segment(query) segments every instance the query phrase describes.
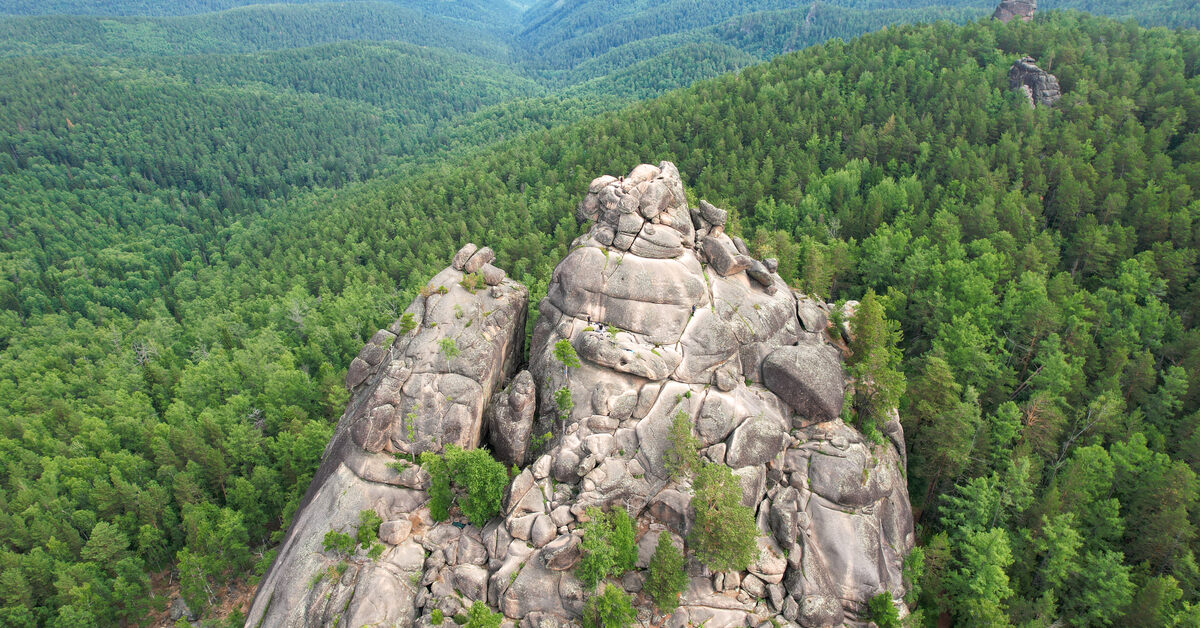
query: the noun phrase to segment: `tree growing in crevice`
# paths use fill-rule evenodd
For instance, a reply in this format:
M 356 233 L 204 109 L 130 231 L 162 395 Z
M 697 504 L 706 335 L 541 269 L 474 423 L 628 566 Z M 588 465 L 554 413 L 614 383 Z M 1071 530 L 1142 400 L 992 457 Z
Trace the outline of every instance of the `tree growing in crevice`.
M 742 495 L 741 484 L 726 465 L 703 464 L 696 474 L 693 483 L 694 496 L 691 503 L 695 511 L 695 520 L 688 538 L 688 544 L 698 558 L 714 571 L 742 571 L 758 559 L 757 532 L 753 511 L 741 503 Z
M 649 563 L 644 590 L 659 611 L 664 614 L 670 614 L 677 608 L 680 594 L 688 587 L 688 577 L 684 568 L 685 562 L 683 554 L 672 542 L 670 533 L 663 531 L 659 535 L 655 551 Z
M 481 526 L 500 511 L 501 500 L 509 479 L 507 471 L 502 463 L 498 462 L 484 449 L 463 450 L 453 445 L 447 445 L 443 456 L 429 451 L 422 453 L 420 458 L 422 466 L 432 477 L 429 491 L 431 516 L 437 521 L 448 520 L 450 507 L 455 503 L 472 525 Z
M 634 541 L 633 520 L 624 508 L 619 506 L 606 513 L 593 506 L 587 510 L 588 521 L 583 524 L 584 534 L 581 543 L 582 557 L 575 573 L 588 588 L 593 588 L 607 577 L 617 577 L 634 568 L 637 557 L 637 549 Z
M 669 445 L 664 454 L 664 463 L 671 479 L 677 479 L 694 473 L 700 468 L 701 460 L 698 453 L 701 446 L 699 439 L 693 434 L 691 417 L 682 408 L 674 416 L 668 432 Z
M 886 422 L 888 412 L 897 407 L 906 385 L 905 376 L 901 369 L 902 355 L 898 347 L 901 337 L 899 325 L 885 317 L 883 304 L 872 288 L 868 289 L 850 322 L 852 339 L 850 345 L 851 354 L 847 361 L 848 369 L 855 382 L 853 404 L 856 411 L 857 423 L 860 430 L 878 440 L 879 436 L 879 426 Z

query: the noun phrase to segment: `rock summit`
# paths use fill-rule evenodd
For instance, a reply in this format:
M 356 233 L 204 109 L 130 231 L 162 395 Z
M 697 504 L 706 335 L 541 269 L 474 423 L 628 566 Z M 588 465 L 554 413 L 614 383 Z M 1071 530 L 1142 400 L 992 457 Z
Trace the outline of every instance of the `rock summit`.
M 640 164 L 624 177 L 602 176 L 591 182 L 575 213 L 589 227 L 554 271 L 534 329 L 527 363 L 522 360 L 528 292 L 496 267 L 491 249 L 466 245 L 392 326 L 376 333 L 350 367 L 347 378 L 352 398 L 251 609 L 247 626 L 431 626 L 480 602 L 505 615 L 506 626 L 576 626 L 590 592 L 574 574 L 589 508 L 625 507 L 634 519 L 639 568 L 644 569 L 662 533 L 683 548 L 694 518 L 689 479 L 671 479 L 664 462 L 672 420 L 687 417 L 704 461 L 730 466 L 758 523 L 758 556 L 745 572 L 713 572 L 688 553 L 686 589 L 674 614 L 661 618 L 641 592 L 646 572 L 635 569 L 620 580 L 644 622 L 668 626 L 827 626 L 864 621 L 867 599 L 886 591 L 903 614 L 901 564 L 915 542 L 904 473 L 903 434 L 896 416 L 884 427 L 891 440 L 876 444 L 839 418 L 848 383 L 829 317 L 831 305 L 792 290 L 776 273 L 777 261 L 755 259 L 740 239 L 725 232 L 729 212 L 704 202 L 689 208 L 679 173 L 672 163 Z M 488 449 L 514 471 L 498 516 L 479 528 L 452 510 L 450 520 L 434 521 L 429 508 L 429 475 L 418 466 L 393 463 L 448 446 Z M 345 558 L 324 550 L 322 540 L 329 531 L 353 531 L 362 510 L 373 510 L 382 520 L 376 557 L 360 550 Z M 577 360 L 562 360 L 565 344 Z

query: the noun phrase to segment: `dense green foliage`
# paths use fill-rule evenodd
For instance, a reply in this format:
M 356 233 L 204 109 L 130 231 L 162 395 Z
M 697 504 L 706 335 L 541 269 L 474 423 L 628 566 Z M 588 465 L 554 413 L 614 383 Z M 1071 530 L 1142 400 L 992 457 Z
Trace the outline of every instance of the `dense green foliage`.
M 393 41 L 444 48 L 492 59 L 506 59 L 508 48 L 495 22 L 453 19 L 391 3 L 369 2 L 342 2 L 326 4 L 275 4 L 252 6 L 211 14 L 180 17 L 130 17 L 108 18 L 71 16 L 18 17 L 0 18 L 0 56 L 25 55 L 158 55 L 243 53 L 303 47 L 350 40 Z M 451 5 L 443 2 L 429 2 L 433 5 Z
M 872 622 L 878 628 L 901 628 L 901 623 L 898 611 L 892 601 L 892 596 L 886 592 L 882 592 L 868 599 L 867 619 Z
M 503 464 L 497 461 L 484 449 L 465 450 L 448 443 L 443 454 L 424 452 L 420 455 L 421 465 L 430 476 L 429 503 L 432 518 L 436 521 L 447 520 L 450 515 L 450 508 L 456 504 L 462 513 L 473 525 L 482 526 L 499 512 L 504 491 L 508 484 L 508 474 Z
M 625 628 L 633 623 L 637 616 L 632 604 L 632 598 L 619 587 L 609 583 L 604 586 L 603 593 L 590 596 L 585 603 L 582 618 L 582 625 L 586 628 Z
M 759 256 L 779 257 L 782 276 L 830 299 L 860 298 L 871 288 L 901 330 L 910 485 L 925 549 L 920 616 L 1069 624 L 1182 623 L 1196 616 L 1198 599 L 1196 471 L 1200 470 L 1200 285 L 1196 271 L 1200 223 L 1200 35 L 1052 13 L 1029 23 L 897 27 L 847 43 L 830 43 L 611 114 L 618 100 L 555 96 L 511 100 L 523 87 L 487 77 L 498 65 L 395 45 L 358 44 L 245 56 L 111 59 L 87 66 L 73 59 L 13 59 L 0 72 L 0 459 L 0 624 L 111 625 L 144 618 L 153 604 L 147 572 L 175 567 L 186 598 L 200 608 L 226 584 L 265 566 L 345 405 L 343 370 L 373 331 L 396 319 L 416 290 L 467 239 L 492 245 L 503 268 L 538 294 L 579 229 L 570 212 L 593 176 L 664 158 L 677 162 L 693 194 L 734 210 L 733 224 Z M 1027 52 L 1058 75 L 1067 95 L 1052 109 L 1031 110 L 1007 88 L 1007 66 Z M 272 42 L 240 26 L 211 27 L 217 35 L 181 35 L 192 52 L 264 50 L 333 40 L 298 27 Z M 131 53 L 157 50 L 137 33 L 80 48 L 52 31 L 38 44 L 11 30 L 1 38 L 10 51 Z M 696 52 L 653 37 L 628 44 L 629 60 L 675 59 L 680 82 L 705 75 Z M 770 41 L 790 22 L 762 20 L 763 38 L 725 39 L 714 73 L 780 50 Z M 407 68 L 452 63 L 427 81 L 442 109 L 397 113 L 426 98 L 383 60 Z M 603 77 L 621 65 L 618 52 L 575 65 L 566 81 Z M 479 53 L 500 59 L 509 53 L 481 36 Z M 346 67 L 339 55 L 379 61 Z M 378 81 L 399 81 L 405 89 L 381 90 Z M 628 76 L 595 86 L 637 84 Z M 853 9 L 896 8 L 882 1 Z
M 703 464 L 696 473 L 693 483 L 694 496 L 690 504 L 695 512 L 695 519 L 688 536 L 688 547 L 698 559 L 714 571 L 742 571 L 759 559 L 759 550 L 756 540 L 758 532 L 754 517 L 754 511 L 741 503 L 743 494 L 741 484 L 730 468 L 722 464 Z
M 853 401 L 857 426 L 867 435 L 879 439 L 879 427 L 888 420 L 888 413 L 897 407 L 906 385 L 904 373 L 900 370 L 902 357 L 898 347 L 900 340 L 900 332 L 896 323 L 885 318 L 883 305 L 873 289 L 868 288 L 850 322 L 851 336 L 850 349 L 851 353 L 846 362 L 848 373 L 855 380 Z
M 105 0 L 98 2 L 94 0 L 8 0 L 0 12 L 15 15 L 67 14 L 76 15 L 126 15 L 131 16 L 186 15 L 219 11 L 250 5 L 275 4 L 274 0 Z M 381 2 L 391 2 L 437 15 L 478 20 L 514 21 L 521 3 L 501 0 L 381 0 Z M 301 4 L 319 2 L 323 0 L 291 0 L 290 4 Z
M 589 588 L 593 588 L 608 577 L 618 577 L 635 567 L 637 556 L 632 519 L 623 507 L 618 506 L 606 513 L 592 506 L 587 512 L 589 520 L 583 524 L 584 534 L 580 545 L 581 559 L 575 572 L 581 581 Z
M 456 615 L 456 623 L 468 628 L 499 628 L 503 621 L 504 617 L 500 614 L 493 611 L 483 602 L 479 601 L 475 601 L 465 614 L 464 621 L 459 622 Z
M 683 553 L 673 544 L 670 533 L 663 531 L 659 535 L 655 551 L 650 560 L 644 590 L 661 614 L 669 614 L 677 607 L 680 594 L 687 589 L 688 580 Z
M 564 368 L 579 368 L 581 364 L 576 351 L 568 338 L 557 341 L 554 347 L 553 353 L 556 360 L 563 364 Z

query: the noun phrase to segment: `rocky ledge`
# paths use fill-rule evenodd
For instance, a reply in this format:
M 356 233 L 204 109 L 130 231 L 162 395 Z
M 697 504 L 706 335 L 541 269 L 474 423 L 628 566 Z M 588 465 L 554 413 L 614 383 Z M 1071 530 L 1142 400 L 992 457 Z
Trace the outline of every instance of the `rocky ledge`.
M 490 249 L 468 245 L 431 281 L 400 320 L 374 336 L 348 370 L 352 399 L 250 612 L 247 626 L 431 626 L 482 601 L 515 626 L 576 626 L 589 594 L 575 574 L 588 508 L 625 507 L 634 519 L 639 568 L 645 568 L 662 533 L 682 548 L 695 519 L 689 479 L 671 479 L 663 462 L 674 417 L 688 416 L 702 459 L 731 468 L 758 523 L 757 557 L 745 572 L 714 572 L 689 555 L 686 565 L 688 584 L 673 615 L 659 618 L 641 592 L 645 572 L 629 571 L 620 583 L 634 597 L 640 620 L 670 626 L 838 625 L 863 621 L 867 599 L 886 591 L 903 614 L 902 560 L 914 544 L 898 417 L 886 424 L 887 444 L 873 443 L 839 418 L 847 383 L 827 304 L 792 291 L 776 273 L 776 260 L 755 260 L 741 240 L 724 232 L 727 212 L 707 203 L 688 208 L 677 168 L 667 162 L 593 180 L 575 214 L 590 226 L 554 271 L 535 327 L 527 365 L 520 364 L 528 293 L 493 266 Z M 419 467 L 391 464 L 400 456 L 485 445 L 515 471 L 498 516 L 479 528 L 454 511 L 447 521 L 434 522 L 429 506 L 429 475 Z M 361 549 L 344 558 L 323 548 L 323 537 L 332 530 L 353 534 L 364 509 L 382 518 L 374 556 Z M 568 342 L 579 364 L 567 366 L 561 357 Z

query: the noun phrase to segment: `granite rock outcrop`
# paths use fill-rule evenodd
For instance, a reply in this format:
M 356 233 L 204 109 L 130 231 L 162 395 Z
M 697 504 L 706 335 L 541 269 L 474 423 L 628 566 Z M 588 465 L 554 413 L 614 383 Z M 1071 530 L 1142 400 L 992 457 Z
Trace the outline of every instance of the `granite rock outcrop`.
M 1062 92 L 1057 77 L 1038 67 L 1032 57 L 1025 56 L 1015 62 L 1011 67 L 1008 75 L 1010 88 L 1020 90 L 1027 99 L 1031 107 L 1041 106 L 1051 106 L 1061 98 Z
M 1002 22 L 1006 23 L 1014 19 L 1019 19 L 1023 21 L 1029 21 L 1032 19 L 1037 7 L 1037 0 L 1002 0 L 995 10 L 992 17 Z
M 690 208 L 674 164 L 640 165 L 624 177 L 595 178 L 575 212 L 588 227 L 554 271 L 534 329 L 527 364 L 520 364 L 527 292 L 509 279 L 468 291 L 495 260 L 489 249 L 466 245 L 409 309 L 412 316 L 373 336 L 346 376 L 353 395 L 311 488 L 255 601 L 247 625 L 326 626 L 432 626 L 435 611 L 448 618 L 479 601 L 504 614 L 508 626 L 577 626 L 588 592 L 574 573 L 589 508 L 625 507 L 635 519 L 640 568 L 645 567 L 662 533 L 682 548 L 694 518 L 689 478 L 670 479 L 664 463 L 671 423 L 679 415 L 689 417 L 704 460 L 729 466 L 742 485 L 743 504 L 754 510 L 758 528 L 758 557 L 745 572 L 713 572 L 692 557 L 687 562 L 689 584 L 672 616 L 658 618 L 640 591 L 645 574 L 631 571 L 619 583 L 635 597 L 640 619 L 666 626 L 838 625 L 863 621 L 868 598 L 887 591 L 903 614 L 901 564 L 915 541 L 904 473 L 903 434 L 896 416 L 882 430 L 892 439 L 874 443 L 839 418 L 848 381 L 841 364 L 844 347 L 831 341 L 830 304 L 794 291 L 777 275 L 778 261 L 754 259 L 743 241 L 725 232 L 729 212 L 703 201 Z M 515 470 L 499 515 L 479 529 L 453 511 L 450 521 L 433 522 L 426 504 L 428 477 L 420 468 L 387 462 L 447 445 L 486 447 Z M 325 531 L 347 528 L 364 508 L 381 514 L 383 552 L 376 560 L 357 552 L 337 578 L 313 578 L 337 563 L 319 544 Z M 442 350 L 453 337 L 460 354 L 452 358 Z M 579 361 L 561 359 L 567 344 Z

